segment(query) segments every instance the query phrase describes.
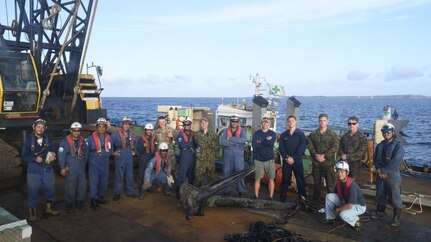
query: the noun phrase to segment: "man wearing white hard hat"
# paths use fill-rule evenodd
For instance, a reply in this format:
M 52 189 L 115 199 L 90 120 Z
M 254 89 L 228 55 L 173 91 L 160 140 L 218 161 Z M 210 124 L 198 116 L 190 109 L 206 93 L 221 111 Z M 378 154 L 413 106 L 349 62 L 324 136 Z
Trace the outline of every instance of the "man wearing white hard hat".
M 111 145 L 110 140 L 110 135 L 106 132 L 107 128 L 107 120 L 103 117 L 96 120 L 96 130 L 87 139 L 89 147 L 89 174 L 90 188 L 91 208 L 95 210 L 99 210 L 100 208 L 99 204 L 106 204 L 109 202 L 104 199 L 108 188 L 109 160 L 109 157 L 112 153 Z
M 349 169 L 349 164 L 345 161 L 339 161 L 334 168 L 336 172 L 337 178 L 336 185 L 335 183 L 334 193 L 327 193 L 325 201 L 325 212 L 326 218 L 322 222 L 326 223 L 330 223 L 334 224 L 335 217 L 339 214 L 340 218 L 351 226 L 356 230 L 360 230 L 361 225 L 359 215 L 365 213 L 366 209 L 366 202 L 362 192 L 359 187 L 356 183 L 352 177 L 348 177 Z
M 54 209 L 53 205 L 55 198 L 55 176 L 53 166 L 53 162 L 55 158 L 54 148 L 52 140 L 49 136 L 45 134 L 47 127 L 46 121 L 42 119 L 37 119 L 33 125 L 33 132 L 24 142 L 22 149 L 21 156 L 22 161 L 27 165 L 27 188 L 28 198 L 27 205 L 29 209 L 29 220 L 33 221 L 37 220 L 37 214 L 36 210 L 40 187 L 43 187 L 46 200 L 46 214 L 53 215 L 58 215 L 59 213 Z
M 404 149 L 398 137 L 397 139 L 394 125 L 390 123 L 385 123 L 381 130 L 384 140 L 382 141 L 376 146 L 374 154 L 374 164 L 377 172 L 376 185 L 376 199 L 377 207 L 376 212 L 372 214 L 372 219 L 383 219 L 385 214 L 385 210 L 387 203 L 391 203 L 393 210 L 393 218 L 390 225 L 397 228 L 400 224 L 400 220 L 401 210 L 403 206 L 401 198 L 401 181 L 400 164 L 404 157 Z
M 158 145 L 158 150 L 155 155 L 148 163 L 147 167 L 145 171 L 144 180 L 139 197 L 142 201 L 143 198 L 144 200 L 145 192 L 149 190 L 154 191 L 156 187 L 155 180 L 163 184 L 164 188 L 165 195 L 171 196 L 175 196 L 175 193 L 170 190 L 169 188 L 174 182 L 173 178 L 171 174 L 172 170 L 172 159 L 171 161 L 172 156 L 169 155 L 169 147 L 167 143 L 163 142 Z
M 122 121 L 120 127 L 111 136 L 111 145 L 114 152 L 115 174 L 114 191 L 114 195 L 113 200 L 117 202 L 120 198 L 120 195 L 123 189 L 123 185 L 124 175 L 126 178 L 126 197 L 136 197 L 134 186 L 133 171 L 133 156 L 137 153 L 135 153 L 137 141 L 134 132 L 130 130 L 132 121 L 131 117 L 122 117 Z
M 65 177 L 64 183 L 65 187 L 65 194 L 66 212 L 70 214 L 75 212 L 75 208 L 79 209 L 83 209 L 83 200 L 85 199 L 86 185 L 85 169 L 88 159 L 89 153 L 88 144 L 81 135 L 82 125 L 77 122 L 73 122 L 70 128 L 70 133 L 60 144 L 58 151 L 58 156 L 61 175 Z
M 156 151 L 155 136 L 153 136 L 153 126 L 151 123 L 147 123 L 144 127 L 144 133 L 138 140 L 137 149 L 139 158 L 138 179 L 139 194 L 141 194 L 142 193 L 141 188 L 143 183 L 145 170 L 147 166 L 148 161 L 152 159 L 154 156 Z

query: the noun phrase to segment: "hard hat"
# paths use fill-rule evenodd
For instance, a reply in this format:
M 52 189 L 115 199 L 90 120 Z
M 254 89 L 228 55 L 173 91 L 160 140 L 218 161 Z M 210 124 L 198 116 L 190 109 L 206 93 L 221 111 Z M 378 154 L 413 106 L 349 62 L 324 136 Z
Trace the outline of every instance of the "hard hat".
M 43 124 L 46 128 L 47 126 L 47 124 L 45 120 L 43 119 L 38 119 L 34 122 L 33 127 L 34 127 L 38 124 Z
M 151 123 L 147 123 L 144 128 L 147 130 L 153 130 L 154 129 L 152 124 Z
M 126 116 L 122 118 L 122 122 L 132 122 L 132 119 L 130 117 Z
M 233 114 L 230 118 L 230 120 L 239 121 L 239 116 L 235 114 Z
M 186 124 L 192 124 L 192 121 L 189 117 L 185 117 L 187 118 L 182 121 L 183 125 Z
M 82 129 L 82 125 L 78 122 L 75 122 L 71 124 L 70 128 L 73 129 Z
M 96 122 L 96 125 L 107 125 L 107 120 L 104 118 L 103 117 L 99 118 Z
M 169 147 L 167 143 L 163 142 L 159 144 L 158 149 L 161 150 L 168 150 Z
M 395 128 L 393 124 L 390 123 L 386 123 L 386 125 L 385 123 L 381 129 L 382 132 L 388 131 L 392 131 L 395 132 Z
M 349 166 L 347 162 L 343 161 L 339 161 L 339 163 L 338 161 L 334 168 L 335 171 L 340 170 L 344 170 L 348 172 L 349 172 Z

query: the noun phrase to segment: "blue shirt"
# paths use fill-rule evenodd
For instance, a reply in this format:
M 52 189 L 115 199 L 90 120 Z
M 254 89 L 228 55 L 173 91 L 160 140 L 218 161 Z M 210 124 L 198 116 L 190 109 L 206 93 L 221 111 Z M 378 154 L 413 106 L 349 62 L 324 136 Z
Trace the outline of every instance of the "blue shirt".
M 295 161 L 302 161 L 302 156 L 306 149 L 306 139 L 304 133 L 299 129 L 297 127 L 292 135 L 290 134 L 290 130 L 288 130 L 282 133 L 280 137 L 280 143 L 279 148 L 281 157 L 284 162 L 288 155 L 289 156 L 293 158 Z
M 259 130 L 254 133 L 252 141 L 252 146 L 254 150 L 255 160 L 262 161 L 268 161 L 274 159 L 274 144 L 276 140 L 276 134 L 274 131 L 270 130 L 264 132 L 261 130 Z M 267 138 L 269 137 L 273 137 L 269 140 Z

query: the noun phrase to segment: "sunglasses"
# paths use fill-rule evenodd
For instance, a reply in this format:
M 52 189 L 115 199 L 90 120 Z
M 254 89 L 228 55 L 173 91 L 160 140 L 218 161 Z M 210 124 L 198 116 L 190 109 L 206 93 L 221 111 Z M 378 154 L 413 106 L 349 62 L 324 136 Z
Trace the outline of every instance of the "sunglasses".
M 232 123 L 239 123 L 239 121 L 229 121 Z
M 81 130 L 72 130 L 72 132 L 81 132 Z
M 381 132 L 383 133 L 381 134 L 392 134 L 392 131 L 390 130 L 386 130 Z
M 358 123 L 353 123 L 349 122 L 348 125 L 356 125 Z
M 168 150 L 164 149 L 162 150 L 159 151 L 161 152 L 168 152 Z

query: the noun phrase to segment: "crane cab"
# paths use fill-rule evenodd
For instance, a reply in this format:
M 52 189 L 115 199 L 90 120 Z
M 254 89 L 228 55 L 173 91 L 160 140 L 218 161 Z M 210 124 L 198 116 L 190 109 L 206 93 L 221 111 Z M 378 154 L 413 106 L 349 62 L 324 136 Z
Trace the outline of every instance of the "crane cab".
M 38 115 L 41 90 L 35 65 L 33 58 L 30 54 L 25 53 L 0 50 L 0 127 L 4 128 L 26 126 L 30 125 L 26 122 L 27 118 L 30 123 Z

